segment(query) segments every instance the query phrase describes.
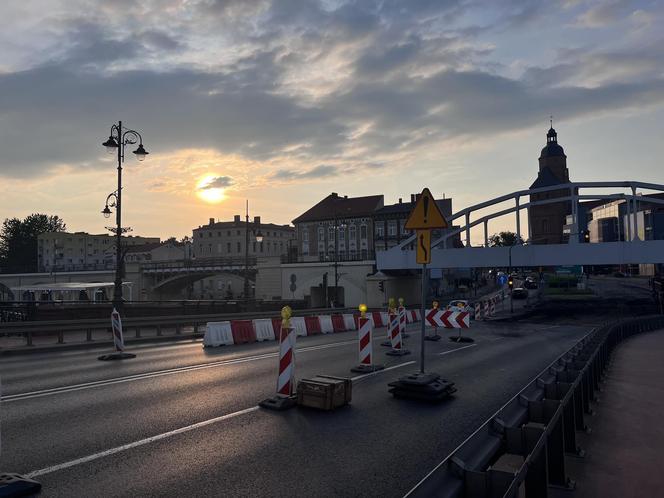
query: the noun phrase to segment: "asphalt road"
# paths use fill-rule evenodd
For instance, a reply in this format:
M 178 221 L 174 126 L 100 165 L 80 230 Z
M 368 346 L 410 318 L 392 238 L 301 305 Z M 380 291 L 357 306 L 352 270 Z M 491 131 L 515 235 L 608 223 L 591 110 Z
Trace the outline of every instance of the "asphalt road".
M 132 496 L 403 496 L 466 437 L 555 358 L 591 329 L 592 319 L 577 325 L 546 323 L 473 323 L 469 334 L 477 340 L 472 344 L 427 341 L 427 371 L 436 371 L 455 383 L 459 390 L 451 400 L 433 405 L 393 399 L 387 392 L 387 383 L 419 367 L 419 333 L 413 330 L 406 344 L 413 354 L 396 359 L 384 355 L 384 328 L 375 331 L 374 352 L 388 370 L 354 380 L 352 405 L 332 412 L 298 409 L 277 413 L 257 408 L 257 403 L 275 392 L 277 359 L 275 342 L 203 350 L 200 342 L 136 347 L 137 359 L 120 362 L 97 362 L 98 350 L 92 349 L 1 358 L 0 375 L 3 384 L 1 470 L 28 474 L 42 482 L 47 497 Z M 321 373 L 348 377 L 357 360 L 355 332 L 298 339 L 296 375 L 299 379 Z

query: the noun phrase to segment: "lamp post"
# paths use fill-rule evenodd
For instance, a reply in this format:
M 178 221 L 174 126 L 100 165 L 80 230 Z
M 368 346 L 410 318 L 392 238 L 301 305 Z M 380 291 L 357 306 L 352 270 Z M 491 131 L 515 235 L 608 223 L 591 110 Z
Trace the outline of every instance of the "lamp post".
M 346 226 L 346 223 L 342 221 L 340 225 L 336 214 L 335 212 L 334 221 L 335 244 L 334 259 L 334 300 L 335 308 L 338 300 L 338 285 L 339 275 L 338 270 L 339 254 L 339 242 L 338 240 L 339 230 L 345 230 Z M 344 239 L 345 242 L 345 236 Z
M 123 256 L 121 248 L 121 242 L 122 233 L 131 229 L 122 227 L 121 219 L 122 177 L 122 166 L 125 156 L 125 146 L 139 143 L 137 149 L 133 151 L 139 161 L 143 161 L 149 153 L 144 148 L 140 133 L 134 130 L 123 128 L 121 120 L 117 124 L 112 124 L 110 136 L 107 141 L 103 143 L 109 153 L 113 153 L 117 151 L 117 190 L 107 196 L 105 207 L 102 212 L 106 218 L 110 217 L 111 213 L 110 207 L 115 207 L 116 211 L 116 227 L 110 230 L 115 232 L 116 240 L 116 261 L 113 300 L 113 306 L 119 311 L 122 305 L 122 268 Z
M 248 204 L 248 200 L 246 200 L 245 236 L 245 264 L 244 287 L 244 292 L 245 300 L 248 301 L 249 299 L 250 288 L 249 281 L 249 258 L 250 226 Z M 263 236 L 260 230 L 260 224 L 256 224 L 256 227 L 250 229 L 254 233 L 256 241 L 260 244 L 263 240 Z

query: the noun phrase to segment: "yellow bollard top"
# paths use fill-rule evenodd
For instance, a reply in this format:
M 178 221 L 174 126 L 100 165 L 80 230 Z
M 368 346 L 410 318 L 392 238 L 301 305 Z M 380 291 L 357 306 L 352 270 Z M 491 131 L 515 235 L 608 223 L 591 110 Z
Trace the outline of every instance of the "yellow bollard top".
M 405 306 L 404 305 L 404 298 L 400 297 L 398 300 L 400 308 L 401 307 Z
M 388 301 L 388 312 L 390 313 L 394 313 L 396 309 L 396 302 L 395 298 L 391 297 L 390 297 Z
M 358 309 L 361 313 L 361 317 L 364 318 L 366 318 L 366 313 L 367 309 L 368 309 L 366 304 L 360 304 Z
M 282 327 L 285 328 L 289 328 L 290 326 L 290 319 L 292 315 L 292 310 L 290 306 L 284 306 L 281 311 L 282 323 Z
M 432 304 L 432 305 L 434 309 L 438 309 L 439 305 L 439 302 L 436 300 L 434 300 Z

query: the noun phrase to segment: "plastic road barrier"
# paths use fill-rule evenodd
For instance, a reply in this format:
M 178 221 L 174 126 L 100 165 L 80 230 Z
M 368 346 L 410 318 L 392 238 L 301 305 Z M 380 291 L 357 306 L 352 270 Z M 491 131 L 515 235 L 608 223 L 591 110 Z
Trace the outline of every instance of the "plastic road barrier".
M 305 320 L 307 335 L 315 335 L 321 333 L 321 325 L 318 316 L 305 316 Z
M 254 330 L 253 325 L 251 320 L 232 320 L 231 323 L 231 327 L 233 338 L 235 344 L 250 343 L 256 342 L 256 335 Z
M 340 314 L 336 314 L 331 316 L 331 320 L 333 327 L 333 331 L 336 332 L 343 332 L 347 330 L 347 328 L 344 320 L 344 316 Z M 351 318 L 352 320 L 352 315 Z
M 290 322 L 291 327 L 294 329 L 297 336 L 307 336 L 307 328 L 304 317 L 291 317 Z
M 372 321 L 373 319 L 372 327 L 376 328 L 377 327 L 382 327 L 387 325 L 387 321 L 383 323 L 381 312 L 371 312 L 370 314 Z
M 206 325 L 206 329 L 203 341 L 203 347 L 216 347 L 224 345 L 233 345 L 234 343 L 230 321 L 223 321 L 219 322 L 208 322 Z
M 482 310 L 481 302 L 477 302 L 476 304 L 475 302 L 475 320 L 481 320 L 482 318 L 481 314 Z
M 399 326 L 399 318 L 398 314 L 390 314 L 389 317 L 390 319 L 388 327 L 388 331 L 390 336 L 391 346 L 392 349 L 385 354 L 395 356 L 401 356 L 409 353 L 409 351 L 404 348 L 403 345 L 402 337 Z
M 322 315 L 318 317 L 320 325 L 320 329 L 323 334 L 333 333 L 335 330 L 332 320 L 332 317 L 328 315 Z
M 383 325 L 381 326 L 387 326 L 387 323 L 388 325 L 390 319 L 389 314 L 388 312 L 380 312 L 381 322 Z
M 262 342 L 260 341 L 271 340 L 269 341 L 275 340 L 275 333 L 273 327 L 272 319 L 253 319 L 253 325 L 257 341 Z
M 349 331 L 352 330 L 357 330 L 355 319 L 353 315 L 354 314 L 342 314 L 345 327 L 345 329 Z

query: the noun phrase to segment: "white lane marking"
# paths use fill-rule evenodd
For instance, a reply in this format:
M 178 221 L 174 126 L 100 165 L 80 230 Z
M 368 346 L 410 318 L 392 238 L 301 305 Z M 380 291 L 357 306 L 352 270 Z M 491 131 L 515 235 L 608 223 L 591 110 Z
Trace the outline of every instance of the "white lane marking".
M 89 462 L 134 448 L 167 438 L 212 424 L 240 416 L 259 410 L 258 406 L 252 407 L 197 423 L 130 443 L 60 464 L 30 472 L 26 477 L 33 478 Z
M 443 355 L 451 353 L 462 350 L 468 348 L 473 347 L 478 345 L 475 343 L 468 345 L 458 348 L 450 350 L 445 351 L 440 353 L 437 354 L 439 355 Z
M 417 363 L 414 361 L 407 362 L 396 365 L 369 373 L 360 375 L 350 379 L 354 382 L 366 377 L 373 376 L 380 373 L 392 370 Z
M 279 352 L 271 352 L 264 354 L 212 362 L 196 365 L 180 367 L 153 372 L 144 373 L 121 377 L 47 389 L 37 391 L 4 396 L 1 399 L 2 403 L 17 401 L 58 394 L 128 382 L 192 371 L 231 365 L 277 357 Z M 295 349 L 297 353 L 303 353 L 356 344 L 357 340 L 352 340 Z

